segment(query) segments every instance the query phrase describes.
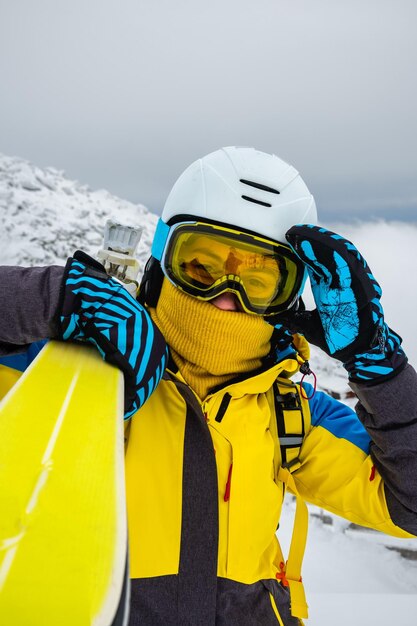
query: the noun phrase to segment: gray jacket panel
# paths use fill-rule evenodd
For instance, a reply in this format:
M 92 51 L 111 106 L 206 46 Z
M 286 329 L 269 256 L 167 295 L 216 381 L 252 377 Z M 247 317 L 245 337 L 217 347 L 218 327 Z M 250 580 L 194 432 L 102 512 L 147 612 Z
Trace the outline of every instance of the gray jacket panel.
M 24 351 L 27 345 L 39 340 L 57 336 L 58 331 L 55 319 L 57 311 L 62 280 L 64 273 L 64 267 L 57 266 L 39 267 L 30 268 L 14 266 L 0 266 L 0 356 Z

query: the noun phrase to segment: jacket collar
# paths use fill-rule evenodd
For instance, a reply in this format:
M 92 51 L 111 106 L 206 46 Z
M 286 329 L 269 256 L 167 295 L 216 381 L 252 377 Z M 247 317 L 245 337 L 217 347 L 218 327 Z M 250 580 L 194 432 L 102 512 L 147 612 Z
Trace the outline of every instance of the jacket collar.
M 257 370 L 248 374 L 240 375 L 218 388 L 211 389 L 207 396 L 207 398 L 221 392 L 223 395 L 226 391 L 233 397 L 241 397 L 247 394 L 254 394 L 265 393 L 273 384 L 278 377 L 290 378 L 297 373 L 303 360 L 298 354 L 292 351 L 289 356 L 285 356 L 279 362 L 272 364 L 265 364 Z M 172 359 L 170 359 L 168 365 L 167 371 L 163 378 L 170 379 L 176 379 L 184 383 L 185 382 L 181 374 L 176 367 Z

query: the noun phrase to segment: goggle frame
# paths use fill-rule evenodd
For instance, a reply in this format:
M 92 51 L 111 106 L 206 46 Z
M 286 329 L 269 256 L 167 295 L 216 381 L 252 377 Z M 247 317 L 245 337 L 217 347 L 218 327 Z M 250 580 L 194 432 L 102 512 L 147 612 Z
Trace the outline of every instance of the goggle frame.
M 303 264 L 291 247 L 245 230 L 239 230 L 235 227 L 197 218 L 190 218 L 183 221 L 176 222 L 172 225 L 166 224 L 160 219 L 157 227 L 157 231 L 152 249 L 152 255 L 159 260 L 163 274 L 171 283 L 185 293 L 207 303 L 224 292 L 231 292 L 237 297 L 244 311 L 249 314 L 254 314 L 269 317 L 288 310 L 292 307 L 302 292 L 307 277 L 307 273 Z M 211 285 L 206 288 L 191 285 L 182 281 L 169 271 L 166 261 L 167 257 L 170 252 L 170 245 L 173 237 L 178 235 L 178 229 L 194 227 L 198 233 L 200 227 L 207 228 L 223 237 L 229 237 L 238 243 L 243 236 L 248 243 L 252 242 L 260 246 L 265 245 L 279 251 L 277 262 L 282 257 L 290 260 L 297 268 L 296 278 L 287 298 L 281 303 L 265 307 L 258 307 L 251 302 L 241 280 L 237 280 L 235 275 L 224 275 L 218 279 Z M 201 235 L 208 233 L 201 231 Z

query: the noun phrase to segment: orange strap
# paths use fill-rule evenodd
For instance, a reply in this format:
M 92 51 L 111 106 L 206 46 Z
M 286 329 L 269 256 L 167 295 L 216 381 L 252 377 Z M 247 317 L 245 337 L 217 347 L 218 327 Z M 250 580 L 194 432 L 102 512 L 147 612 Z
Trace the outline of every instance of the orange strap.
M 306 600 L 301 574 L 302 563 L 306 545 L 308 530 L 308 510 L 306 504 L 299 494 L 293 477 L 289 470 L 281 467 L 278 473 L 278 477 L 296 497 L 296 508 L 294 526 L 286 568 L 283 567 L 281 571 L 277 576 L 285 586 L 289 586 L 291 601 L 291 613 L 294 617 L 303 618 L 308 618 L 308 606 Z

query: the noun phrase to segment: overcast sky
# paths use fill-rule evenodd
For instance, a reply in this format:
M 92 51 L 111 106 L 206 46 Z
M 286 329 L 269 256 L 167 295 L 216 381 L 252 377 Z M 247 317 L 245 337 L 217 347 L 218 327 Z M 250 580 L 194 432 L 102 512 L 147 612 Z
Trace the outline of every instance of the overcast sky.
M 177 176 L 192 160 L 224 145 L 250 145 L 278 155 L 295 165 L 308 183 L 324 220 L 376 216 L 417 220 L 417 1 L 409 0 L 0 0 L 0 152 L 26 158 L 41 166 L 52 165 L 95 188 L 104 187 L 119 195 L 158 211 Z

